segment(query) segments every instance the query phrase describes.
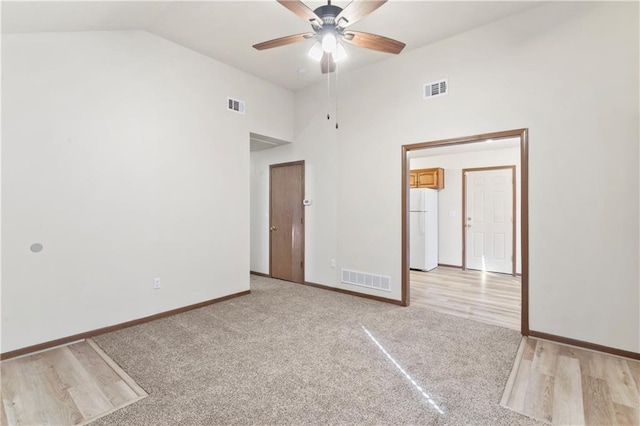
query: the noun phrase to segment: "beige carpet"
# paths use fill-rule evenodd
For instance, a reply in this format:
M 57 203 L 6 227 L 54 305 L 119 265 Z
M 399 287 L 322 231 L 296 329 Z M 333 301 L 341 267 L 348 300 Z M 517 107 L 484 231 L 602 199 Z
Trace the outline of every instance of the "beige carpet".
M 520 341 L 519 332 L 412 307 L 405 308 L 276 280 L 251 276 L 251 295 L 101 336 L 93 339 L 151 395 L 147 398 L 96 421 L 96 425 L 317 424 L 453 424 L 502 425 L 537 424 L 534 420 L 498 406 Z

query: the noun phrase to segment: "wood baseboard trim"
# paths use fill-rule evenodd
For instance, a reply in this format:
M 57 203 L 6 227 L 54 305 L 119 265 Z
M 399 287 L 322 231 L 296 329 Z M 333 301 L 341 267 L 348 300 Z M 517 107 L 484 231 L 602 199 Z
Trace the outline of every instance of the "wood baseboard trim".
M 303 283 L 299 283 L 304 285 L 322 289 L 336 292 L 353 296 L 365 298 L 386 303 L 388 303 L 400 306 L 405 306 L 401 300 L 396 300 L 373 295 L 366 294 L 347 290 L 339 288 L 323 285 L 306 281 Z
M 250 275 L 254 275 L 264 277 L 271 278 L 271 275 L 259 272 L 253 271 L 250 270 Z
M 630 359 L 640 360 L 640 353 L 633 352 L 588 342 L 541 332 L 530 330 L 528 336 L 574 346 L 606 353 Z
M 92 330 L 50 341 L 18 349 L 0 354 L 0 360 L 4 360 L 48 349 L 76 341 L 85 339 L 137 325 L 196 309 L 242 296 L 250 294 L 250 289 L 242 292 L 237 293 L 174 309 L 149 316 L 129 321 L 114 325 Z

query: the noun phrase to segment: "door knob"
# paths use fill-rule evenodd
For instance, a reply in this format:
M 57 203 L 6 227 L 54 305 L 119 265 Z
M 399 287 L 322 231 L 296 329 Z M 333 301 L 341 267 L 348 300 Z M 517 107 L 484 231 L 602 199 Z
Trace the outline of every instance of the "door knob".
M 271 226 L 270 229 L 270 231 L 275 231 L 276 229 L 276 227 L 275 226 Z

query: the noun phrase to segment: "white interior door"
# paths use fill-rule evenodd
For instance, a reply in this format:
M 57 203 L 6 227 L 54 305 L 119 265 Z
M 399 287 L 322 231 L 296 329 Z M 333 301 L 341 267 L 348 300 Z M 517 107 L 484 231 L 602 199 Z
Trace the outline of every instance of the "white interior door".
M 465 171 L 466 187 L 466 207 L 465 230 L 466 234 L 465 261 L 466 268 L 478 270 L 513 274 L 513 219 L 514 204 L 513 195 L 513 168 L 473 171 Z

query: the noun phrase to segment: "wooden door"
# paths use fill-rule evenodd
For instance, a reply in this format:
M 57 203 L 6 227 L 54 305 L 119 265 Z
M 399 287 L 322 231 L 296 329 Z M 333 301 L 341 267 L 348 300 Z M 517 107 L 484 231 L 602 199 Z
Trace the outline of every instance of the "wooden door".
M 304 208 L 303 204 L 304 194 L 304 161 L 270 165 L 270 275 L 274 278 L 301 283 L 304 283 Z
M 464 201 L 464 224 L 465 268 L 484 271 L 515 274 L 514 244 L 515 222 L 514 166 L 499 167 L 473 170 L 469 169 L 464 171 L 463 195 Z

